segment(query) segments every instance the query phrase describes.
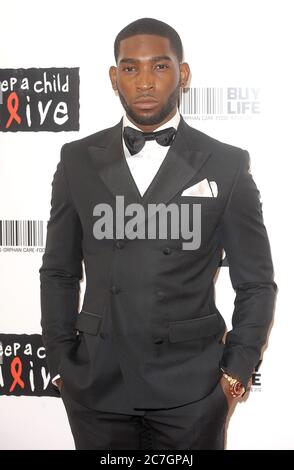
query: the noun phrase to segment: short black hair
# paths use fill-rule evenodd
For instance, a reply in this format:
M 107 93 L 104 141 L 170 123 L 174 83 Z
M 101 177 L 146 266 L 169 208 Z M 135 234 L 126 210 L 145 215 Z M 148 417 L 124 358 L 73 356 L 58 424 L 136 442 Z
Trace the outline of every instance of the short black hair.
M 181 39 L 178 33 L 168 24 L 158 20 L 151 18 L 141 18 L 129 24 L 120 31 L 116 37 L 114 44 L 114 53 L 116 64 L 118 58 L 119 52 L 120 42 L 125 39 L 135 35 L 142 34 L 158 35 L 169 39 L 171 47 L 175 52 L 180 63 L 182 62 L 183 58 L 183 48 Z

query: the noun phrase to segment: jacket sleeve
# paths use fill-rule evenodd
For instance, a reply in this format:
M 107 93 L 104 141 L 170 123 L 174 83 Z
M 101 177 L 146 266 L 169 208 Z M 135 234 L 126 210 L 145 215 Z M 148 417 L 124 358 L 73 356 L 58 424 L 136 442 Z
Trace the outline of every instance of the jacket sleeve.
M 78 312 L 80 285 L 80 281 L 82 277 L 82 230 L 80 220 L 73 204 L 67 180 L 64 159 L 67 143 L 61 148 L 61 156 L 53 179 L 50 217 L 47 227 L 47 234 L 45 252 L 42 259 L 42 265 L 39 270 L 40 276 L 41 298 L 41 320 L 42 334 L 50 374 L 52 378 L 59 373 L 59 367 L 62 357 L 72 346 L 76 339 L 76 333 L 75 324 Z
M 260 359 L 262 348 L 266 342 L 269 328 L 272 320 L 276 291 L 277 287 L 273 279 L 273 266 L 267 233 L 264 225 L 259 192 L 249 170 L 249 155 L 245 150 L 241 155 L 239 169 L 223 215 L 220 227 L 221 242 L 227 256 L 231 281 L 236 293 L 232 321 L 232 330 L 228 332 L 221 364 L 222 369 L 230 375 L 239 379 L 246 388 L 253 372 Z

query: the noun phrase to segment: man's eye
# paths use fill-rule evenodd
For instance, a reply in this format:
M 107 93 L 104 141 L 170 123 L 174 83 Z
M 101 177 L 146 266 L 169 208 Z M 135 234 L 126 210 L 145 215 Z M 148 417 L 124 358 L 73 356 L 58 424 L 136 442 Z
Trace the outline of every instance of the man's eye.
M 166 64 L 157 64 L 156 63 L 155 68 L 160 70 L 168 68 L 168 65 Z
M 133 66 L 127 66 L 123 68 L 123 71 L 130 72 L 134 71 L 135 69 L 135 67 Z

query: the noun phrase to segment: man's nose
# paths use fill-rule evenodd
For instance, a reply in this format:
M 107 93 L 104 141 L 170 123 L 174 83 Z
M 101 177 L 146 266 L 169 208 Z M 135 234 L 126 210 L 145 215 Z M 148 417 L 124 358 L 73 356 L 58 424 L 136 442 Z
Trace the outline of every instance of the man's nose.
M 144 90 L 146 91 L 152 89 L 154 86 L 154 79 L 153 74 L 147 71 L 141 71 L 138 75 L 136 85 L 138 90 Z

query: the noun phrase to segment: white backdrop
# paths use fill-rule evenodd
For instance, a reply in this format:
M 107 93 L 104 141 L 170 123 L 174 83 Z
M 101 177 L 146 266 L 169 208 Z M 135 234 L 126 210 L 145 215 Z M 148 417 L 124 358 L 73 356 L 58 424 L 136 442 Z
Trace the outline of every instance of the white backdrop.
M 59 157 L 61 145 L 115 124 L 122 116 L 122 108 L 110 85 L 107 68 L 114 63 L 113 41 L 120 29 L 135 19 L 146 16 L 157 18 L 171 24 L 180 34 L 192 73 L 191 87 L 206 87 L 259 89 L 258 102 L 260 113 L 247 113 L 220 119 L 203 115 L 186 117 L 189 124 L 223 141 L 246 149 L 250 152 L 252 173 L 262 195 L 264 218 L 269 234 L 279 291 L 274 325 L 260 371 L 261 386 L 254 387 L 247 402 L 238 405 L 230 421 L 227 440 L 227 449 L 294 449 L 293 412 L 292 392 L 294 384 L 292 368 L 294 319 L 292 309 L 292 251 L 293 149 L 292 141 L 293 131 L 293 39 L 290 1 L 285 0 L 264 2 L 223 0 L 186 0 L 185 4 L 151 0 L 141 7 L 137 1 L 127 0 L 122 3 L 104 3 L 89 0 L 64 2 L 53 0 L 43 6 L 36 0 L 1 2 L 1 17 L 0 68 L 61 67 L 80 67 L 80 132 L 8 132 L 0 134 L 0 219 L 37 219 L 46 221 L 49 217 L 51 184 Z M 61 399 L 52 397 L 0 396 L 0 449 L 70 449 L 75 448 Z M 39 271 L 42 253 L 13 253 L 2 251 L 0 255 L 0 333 L 40 333 Z M 233 306 L 234 294 L 230 284 L 227 268 L 222 268 L 217 284 L 217 304 L 229 327 Z

